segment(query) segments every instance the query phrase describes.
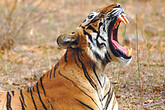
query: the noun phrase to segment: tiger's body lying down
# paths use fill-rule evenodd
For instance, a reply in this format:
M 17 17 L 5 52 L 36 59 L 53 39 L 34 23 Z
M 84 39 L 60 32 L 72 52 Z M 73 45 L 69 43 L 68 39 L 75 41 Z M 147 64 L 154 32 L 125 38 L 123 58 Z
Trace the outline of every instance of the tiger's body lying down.
M 60 47 L 68 49 L 65 54 L 59 61 L 54 68 L 45 73 L 33 87 L 28 88 L 24 90 L 15 91 L 11 91 L 6 93 L 0 93 L 0 110 L 63 110 L 84 110 L 88 109 L 95 110 L 117 110 L 118 106 L 116 98 L 109 80 L 104 72 L 105 67 L 108 62 L 114 61 L 118 61 L 122 63 L 127 64 L 131 61 L 130 51 L 128 51 L 118 43 L 117 35 L 118 27 L 121 22 L 128 23 L 123 10 L 119 4 L 115 4 L 104 8 L 99 9 L 91 13 L 77 29 L 71 34 L 62 35 L 56 40 Z

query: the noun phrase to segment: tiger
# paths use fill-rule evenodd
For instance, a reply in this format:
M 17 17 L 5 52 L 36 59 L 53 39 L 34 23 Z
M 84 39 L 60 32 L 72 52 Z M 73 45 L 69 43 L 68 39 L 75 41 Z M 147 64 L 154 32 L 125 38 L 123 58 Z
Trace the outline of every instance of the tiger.
M 117 3 L 96 10 L 89 14 L 87 18 L 78 26 L 74 32 L 68 34 L 64 34 L 60 35 L 57 39 L 57 43 L 61 48 L 66 49 L 66 52 L 54 67 L 43 75 L 35 85 L 26 89 L 23 89 L 16 91 L 0 92 L 0 110 L 63 110 L 117 110 L 119 109 L 116 97 L 113 89 L 113 85 L 111 84 L 109 79 L 106 75 L 104 71 L 107 64 L 111 62 L 118 62 L 127 65 L 131 62 L 132 58 L 130 49 L 128 50 L 119 44 L 118 39 L 118 29 L 121 22 L 125 24 L 129 23 L 128 19 L 127 19 L 123 9 L 119 3 Z

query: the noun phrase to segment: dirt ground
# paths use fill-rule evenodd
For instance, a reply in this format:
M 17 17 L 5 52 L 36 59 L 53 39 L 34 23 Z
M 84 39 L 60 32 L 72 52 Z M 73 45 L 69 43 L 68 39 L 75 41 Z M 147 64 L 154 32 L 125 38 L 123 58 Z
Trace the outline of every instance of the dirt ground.
M 10 50 L 0 50 L 0 91 L 16 90 L 29 87 L 35 84 L 38 79 L 47 71 L 53 67 L 61 57 L 65 51 L 57 46 L 56 40 L 59 35 L 63 33 L 69 33 L 75 30 L 78 25 L 83 21 L 92 10 L 109 5 L 118 1 L 124 9 L 130 23 L 126 25 L 122 24 L 120 26 L 119 33 L 120 37 L 119 40 L 121 44 L 133 49 L 132 56 L 132 60 L 131 64 L 127 66 L 116 63 L 112 63 L 108 64 L 105 71 L 114 86 L 120 110 L 165 110 L 165 0 L 114 0 L 77 0 L 36 0 L 36 2 L 30 2 L 26 3 L 21 0 L 18 0 L 17 7 L 13 9 L 13 13 L 11 19 L 15 20 L 18 18 L 19 22 L 15 22 L 7 23 L 12 26 L 10 36 L 13 31 L 15 36 L 11 36 L 14 40 L 14 45 L 11 46 Z M 29 23 L 20 29 L 16 27 L 25 20 L 30 21 L 34 14 L 34 17 L 40 17 L 35 22 Z M 3 35 L 7 35 L 9 34 L 4 34 L 9 27 L 6 27 L 2 24 L 8 20 L 0 23 L 0 38 L 3 39 Z M 6 10 L 8 5 L 4 5 L 4 2 L 0 2 L 1 9 Z M 4 19 L 3 16 L 2 10 L 0 10 L 0 20 Z M 15 29 L 18 29 L 19 34 L 15 33 Z M 13 0 L 6 0 L 13 4 Z M 24 13 L 27 12 L 28 16 Z M 20 17 L 15 17 L 19 15 Z M 0 43 L 2 44 L 2 39 Z

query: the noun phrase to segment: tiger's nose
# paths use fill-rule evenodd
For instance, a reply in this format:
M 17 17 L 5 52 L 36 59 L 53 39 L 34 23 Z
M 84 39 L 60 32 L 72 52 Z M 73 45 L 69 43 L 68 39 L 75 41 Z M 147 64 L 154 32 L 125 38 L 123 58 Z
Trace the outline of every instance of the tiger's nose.
M 117 2 L 116 7 L 121 7 L 121 5 L 122 4 L 118 3 Z

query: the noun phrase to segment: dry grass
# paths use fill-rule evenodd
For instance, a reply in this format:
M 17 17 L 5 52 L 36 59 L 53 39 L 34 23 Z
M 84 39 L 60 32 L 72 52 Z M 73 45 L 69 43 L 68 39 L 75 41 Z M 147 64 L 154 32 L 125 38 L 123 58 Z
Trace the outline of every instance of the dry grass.
M 5 2 L 0 1 L 0 31 L 0 38 L 5 40 L 0 40 L 0 45 L 7 41 L 6 39 L 14 39 L 15 43 L 13 42 L 10 50 L 0 51 L 0 91 L 15 90 L 33 85 L 45 72 L 54 66 L 64 52 L 64 50 L 59 49 L 55 42 L 57 37 L 62 33 L 68 33 L 74 31 L 77 26 L 81 23 L 92 10 L 111 4 L 113 1 L 105 0 L 91 0 L 89 1 L 85 0 L 79 1 L 63 0 L 59 1 L 47 0 L 37 0 L 34 2 L 27 2 L 19 0 L 8 0 Z M 130 65 L 126 67 L 117 63 L 109 64 L 106 69 L 106 72 L 114 86 L 119 104 L 120 109 L 125 110 L 131 109 L 132 110 L 138 109 L 161 110 L 165 109 L 164 105 L 165 101 L 165 51 L 165 33 L 164 29 L 165 25 L 165 4 L 164 0 L 157 0 L 156 2 L 153 0 L 141 0 L 137 1 L 131 0 L 126 1 L 118 0 L 123 6 L 130 22 L 127 26 L 121 25 L 120 28 L 120 43 L 129 35 L 135 36 L 129 43 L 125 42 L 128 48 L 133 48 L 133 59 Z M 136 41 L 137 36 L 140 40 Z M 11 5 L 3 5 L 9 3 Z M 7 16 L 4 18 L 5 12 Z M 15 2 L 18 5 L 14 5 Z

